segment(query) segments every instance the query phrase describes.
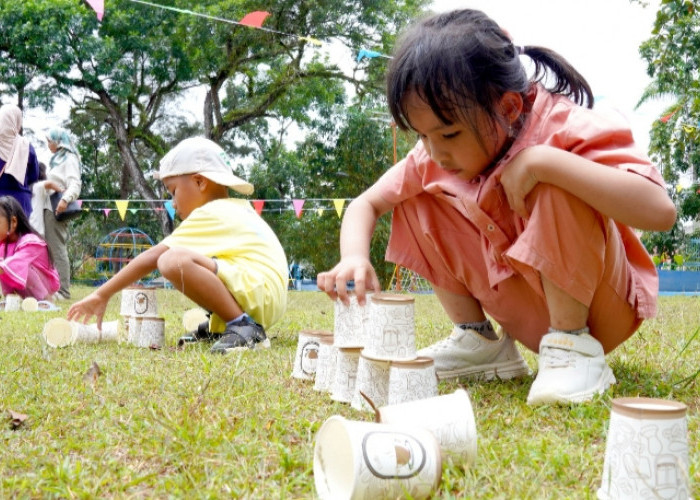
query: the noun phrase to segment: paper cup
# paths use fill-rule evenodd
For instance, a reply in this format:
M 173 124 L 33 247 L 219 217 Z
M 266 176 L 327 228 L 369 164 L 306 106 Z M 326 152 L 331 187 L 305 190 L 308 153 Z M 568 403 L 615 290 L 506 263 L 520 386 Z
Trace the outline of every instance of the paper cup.
M 39 310 L 39 305 L 37 299 L 33 297 L 27 297 L 22 300 L 21 305 L 21 310 L 27 312 L 35 312 Z
M 97 329 L 97 323 L 89 324 L 84 324 L 77 322 L 71 322 L 71 327 L 73 331 L 72 339 L 72 343 L 88 343 L 111 342 L 121 341 L 123 334 L 120 327 L 119 321 L 102 322 L 102 330 Z
M 688 442 L 687 438 L 686 405 L 676 401 L 648 398 L 619 398 L 613 400 L 606 445 L 606 449 L 601 487 L 597 491 L 598 498 L 604 500 L 654 498 L 688 500 L 691 496 L 688 472 Z
M 374 409 L 365 398 L 369 398 L 376 407 L 387 404 L 388 400 L 390 368 L 391 361 L 372 359 L 361 352 L 358 364 L 358 368 L 356 382 L 351 405 L 354 408 L 361 411 L 373 412 Z
M 197 331 L 198 326 L 202 323 L 209 320 L 207 313 L 204 309 L 198 308 L 194 308 L 186 311 L 185 312 L 182 319 L 184 328 L 186 332 Z
M 345 305 L 339 300 L 335 300 L 334 313 L 334 343 L 336 347 L 361 347 L 365 345 L 366 339 L 369 332 L 369 302 L 374 294 L 370 292 L 366 294 L 366 301 L 365 305 L 360 306 L 354 292 L 349 292 L 350 305 Z
M 129 343 L 135 344 L 139 338 L 140 334 L 141 327 L 142 321 L 142 316 L 125 316 L 125 322 L 127 326 L 127 339 Z
M 334 345 L 333 335 L 326 335 L 319 338 L 319 344 L 318 359 L 314 383 L 314 390 L 324 392 L 329 392 L 332 390 L 337 360 L 337 349 Z
M 9 312 L 14 311 L 19 311 L 21 307 L 22 300 L 20 296 L 16 294 L 10 294 L 5 296 L 5 311 Z
M 365 343 L 366 354 L 374 358 L 389 360 L 411 360 L 416 358 L 415 339 L 414 298 L 406 295 L 378 293 L 371 297 L 370 311 L 369 334 Z
M 134 316 L 130 318 L 129 329 L 129 339 L 132 344 L 138 347 L 147 348 L 162 348 L 165 342 L 164 319 L 160 317 Z
M 314 380 L 317 368 L 320 348 L 320 339 L 323 337 L 332 337 L 331 331 L 317 330 L 303 330 L 299 332 L 296 352 L 291 377 L 303 380 Z
M 463 389 L 459 389 L 453 393 L 389 406 L 383 406 L 378 409 L 378 417 L 380 422 L 394 425 L 417 426 L 430 431 L 437 439 L 440 445 L 442 459 L 452 458 L 457 463 L 469 465 L 473 464 L 477 456 L 477 432 L 474 414 L 468 393 Z
M 429 498 L 432 492 L 438 487 L 441 477 L 442 465 L 438 443 L 432 433 L 420 428 L 410 428 L 377 423 L 351 421 L 339 416 L 333 416 L 324 422 L 316 437 L 313 466 L 316 491 L 321 500 L 410 498 L 417 499 Z
M 67 320 L 63 318 L 53 318 L 45 323 L 42 334 L 45 341 L 50 347 L 59 348 L 67 346 L 72 344 L 74 340 L 74 332 L 71 323 Z
M 338 350 L 335 374 L 333 386 L 331 394 L 331 399 L 341 402 L 347 403 L 351 402 L 354 394 L 357 372 L 357 368 L 362 347 L 340 347 Z
M 157 309 L 156 292 L 155 288 L 135 287 L 129 287 L 122 290 L 122 297 L 120 309 L 120 314 L 124 316 L 146 316 L 153 317 L 157 316 Z
M 434 359 L 427 357 L 417 357 L 416 359 L 408 361 L 393 361 L 390 366 L 388 404 L 390 405 L 433 397 L 438 395 L 437 385 L 438 381 L 434 365 Z

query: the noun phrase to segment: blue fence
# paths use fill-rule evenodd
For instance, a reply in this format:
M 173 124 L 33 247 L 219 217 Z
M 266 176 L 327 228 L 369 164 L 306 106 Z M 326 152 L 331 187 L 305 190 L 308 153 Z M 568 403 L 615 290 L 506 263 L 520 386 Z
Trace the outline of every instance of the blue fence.
M 659 286 L 660 294 L 665 295 L 700 295 L 700 271 L 687 271 L 665 270 L 659 270 Z

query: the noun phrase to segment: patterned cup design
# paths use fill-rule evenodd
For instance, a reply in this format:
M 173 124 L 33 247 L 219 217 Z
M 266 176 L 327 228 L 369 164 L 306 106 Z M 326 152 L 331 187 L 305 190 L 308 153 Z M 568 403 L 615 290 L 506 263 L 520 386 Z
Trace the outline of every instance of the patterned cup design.
M 431 432 L 415 427 L 407 427 L 376 423 L 351 421 L 339 416 L 332 416 L 318 430 L 314 451 L 314 478 L 317 494 L 321 500 L 350 499 L 429 498 L 441 481 L 442 463 L 438 444 Z
M 368 357 L 363 353 L 361 353 L 358 364 L 358 369 L 356 383 L 351 405 L 354 408 L 361 411 L 373 412 L 374 410 L 362 394 L 371 400 L 373 404 L 377 407 L 387 404 L 389 391 L 390 361 L 373 359 Z
M 349 295 L 350 305 L 345 305 L 339 300 L 335 300 L 334 311 L 334 345 L 337 347 L 364 347 L 369 330 L 370 309 L 369 304 L 373 293 L 366 293 L 366 301 L 364 305 L 359 305 L 356 295 L 352 291 Z
M 331 399 L 341 402 L 347 403 L 351 403 L 354 393 L 359 359 L 362 348 L 358 347 L 340 347 L 338 351 L 333 387 L 331 394 Z
M 613 401 L 607 438 L 602 481 L 597 493 L 599 499 L 638 499 L 655 498 L 687 500 L 691 497 L 689 480 L 686 405 L 677 401 L 649 398 L 618 398 Z
M 391 363 L 389 379 L 389 391 L 387 404 L 391 405 L 438 396 L 437 386 L 438 382 L 433 359 L 428 357 L 419 357 L 410 361 L 394 361 Z
M 337 358 L 338 349 L 334 345 L 334 340 L 332 335 L 326 335 L 319 338 L 319 344 L 318 359 L 314 384 L 314 390 L 322 392 L 331 392 L 333 387 Z
M 367 355 L 377 359 L 396 360 L 412 360 L 416 358 L 415 339 L 414 298 L 406 295 L 378 293 L 371 296 L 369 332 L 365 345 Z
M 303 330 L 299 332 L 296 352 L 291 377 L 303 380 L 314 380 L 317 370 L 320 346 L 320 339 L 323 337 L 333 336 L 331 332 L 322 330 Z

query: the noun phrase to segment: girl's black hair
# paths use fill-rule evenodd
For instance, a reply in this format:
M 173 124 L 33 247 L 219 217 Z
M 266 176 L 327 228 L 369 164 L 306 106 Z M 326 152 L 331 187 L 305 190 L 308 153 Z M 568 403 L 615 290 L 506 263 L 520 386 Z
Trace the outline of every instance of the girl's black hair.
M 0 196 L 0 216 L 7 218 L 9 225 L 13 216 L 16 217 L 17 224 L 14 232 L 20 237 L 27 234 L 32 233 L 44 239 L 37 231 L 33 229 L 29 222 L 28 218 L 20 204 L 13 196 Z M 53 262 L 51 251 L 47 244 L 49 259 L 53 265 Z M 5 252 L 7 249 L 7 245 L 5 245 Z
M 507 34 L 500 26 L 481 11 L 466 9 L 433 15 L 417 23 L 403 35 L 389 67 L 387 77 L 387 96 L 389 108 L 395 122 L 403 131 L 413 129 L 407 118 L 405 97 L 414 91 L 444 124 L 460 122 L 469 125 L 481 137 L 475 125 L 476 109 L 484 112 L 494 126 L 502 118 L 498 111 L 499 99 L 508 91 L 520 93 L 524 99 L 533 82 L 542 82 L 550 92 L 567 95 L 578 104 L 592 107 L 593 95 L 588 83 L 562 56 L 544 47 L 530 46 L 520 49 L 515 47 Z M 531 81 L 520 59 L 519 54 L 525 54 L 534 62 L 534 74 Z M 554 81 L 547 86 L 550 77 Z

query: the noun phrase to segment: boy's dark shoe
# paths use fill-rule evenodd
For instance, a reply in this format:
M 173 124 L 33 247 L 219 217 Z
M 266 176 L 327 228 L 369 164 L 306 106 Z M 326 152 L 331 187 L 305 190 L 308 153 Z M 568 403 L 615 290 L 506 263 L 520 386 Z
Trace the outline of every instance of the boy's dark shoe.
M 246 316 L 233 324 L 227 326 L 220 339 L 211 347 L 211 352 L 224 354 L 236 350 L 266 348 L 270 348 L 270 342 L 267 338 L 263 327 Z
M 177 345 L 181 346 L 187 343 L 190 343 L 202 341 L 212 341 L 220 339 L 224 333 L 213 333 L 209 331 L 209 321 L 207 320 L 199 324 L 196 330 L 183 335 L 178 341 Z

